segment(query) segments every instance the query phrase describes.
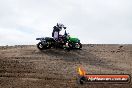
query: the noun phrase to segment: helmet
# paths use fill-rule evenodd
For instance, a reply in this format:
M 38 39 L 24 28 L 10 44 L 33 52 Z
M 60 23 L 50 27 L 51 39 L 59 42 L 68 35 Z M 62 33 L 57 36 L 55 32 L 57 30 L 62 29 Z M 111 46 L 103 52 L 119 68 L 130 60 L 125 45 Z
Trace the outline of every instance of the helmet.
M 66 28 L 63 24 L 59 23 L 57 23 L 56 27 L 59 28 L 59 31 L 63 30 L 62 29 L 62 28 L 66 29 Z
M 63 29 L 64 25 L 63 24 L 59 23 L 57 23 L 57 27 L 62 27 Z

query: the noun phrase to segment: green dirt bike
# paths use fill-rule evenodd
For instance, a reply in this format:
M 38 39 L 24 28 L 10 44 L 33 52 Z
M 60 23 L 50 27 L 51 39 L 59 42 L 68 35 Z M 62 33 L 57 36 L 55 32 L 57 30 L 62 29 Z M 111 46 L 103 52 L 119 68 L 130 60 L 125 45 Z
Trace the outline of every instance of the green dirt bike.
M 81 49 L 82 48 L 82 44 L 81 44 L 79 39 L 77 38 L 70 37 L 70 35 L 66 32 L 66 28 L 65 31 L 64 35 L 59 35 L 59 40 L 57 41 L 55 40 L 51 37 L 36 38 L 36 40 L 40 40 L 41 41 L 37 44 L 37 48 L 40 50 L 43 50 L 53 48 L 60 48 L 69 50 L 76 49 Z

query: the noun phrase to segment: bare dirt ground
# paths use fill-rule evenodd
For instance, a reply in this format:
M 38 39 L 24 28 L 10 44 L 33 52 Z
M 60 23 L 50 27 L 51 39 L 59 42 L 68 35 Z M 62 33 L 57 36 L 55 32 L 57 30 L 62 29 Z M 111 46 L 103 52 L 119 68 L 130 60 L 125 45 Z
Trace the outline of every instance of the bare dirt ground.
M 77 70 L 78 67 L 81 66 L 86 70 L 88 74 L 130 74 L 132 78 L 132 45 L 105 45 L 99 44 L 101 45 L 93 44 L 89 44 L 87 45 L 83 45 L 83 49 L 81 50 L 76 50 L 68 52 L 65 51 L 60 49 L 54 49 L 46 50 L 42 52 L 37 49 L 35 45 L 27 46 L 1 46 L 0 49 L 0 88 L 76 88 L 80 87 L 85 88 L 132 88 L 132 83 L 128 84 L 89 84 L 81 85 L 77 84 L 76 80 L 78 75 Z

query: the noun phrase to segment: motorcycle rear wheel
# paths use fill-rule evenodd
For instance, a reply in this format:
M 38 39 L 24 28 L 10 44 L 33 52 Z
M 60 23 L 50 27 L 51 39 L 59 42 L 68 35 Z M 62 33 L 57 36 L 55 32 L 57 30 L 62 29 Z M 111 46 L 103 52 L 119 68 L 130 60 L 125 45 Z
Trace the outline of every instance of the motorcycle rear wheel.
M 44 44 L 41 42 L 40 41 L 37 45 L 37 48 L 40 50 L 48 49 L 52 47 L 48 44 Z

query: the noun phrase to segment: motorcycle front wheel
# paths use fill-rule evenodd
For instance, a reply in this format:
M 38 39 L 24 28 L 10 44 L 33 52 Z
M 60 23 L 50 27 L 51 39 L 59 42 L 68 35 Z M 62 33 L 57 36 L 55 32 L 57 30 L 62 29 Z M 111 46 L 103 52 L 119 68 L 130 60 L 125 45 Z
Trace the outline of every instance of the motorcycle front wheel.
M 75 46 L 76 49 L 81 49 L 82 48 L 82 44 L 80 43 L 76 43 Z

